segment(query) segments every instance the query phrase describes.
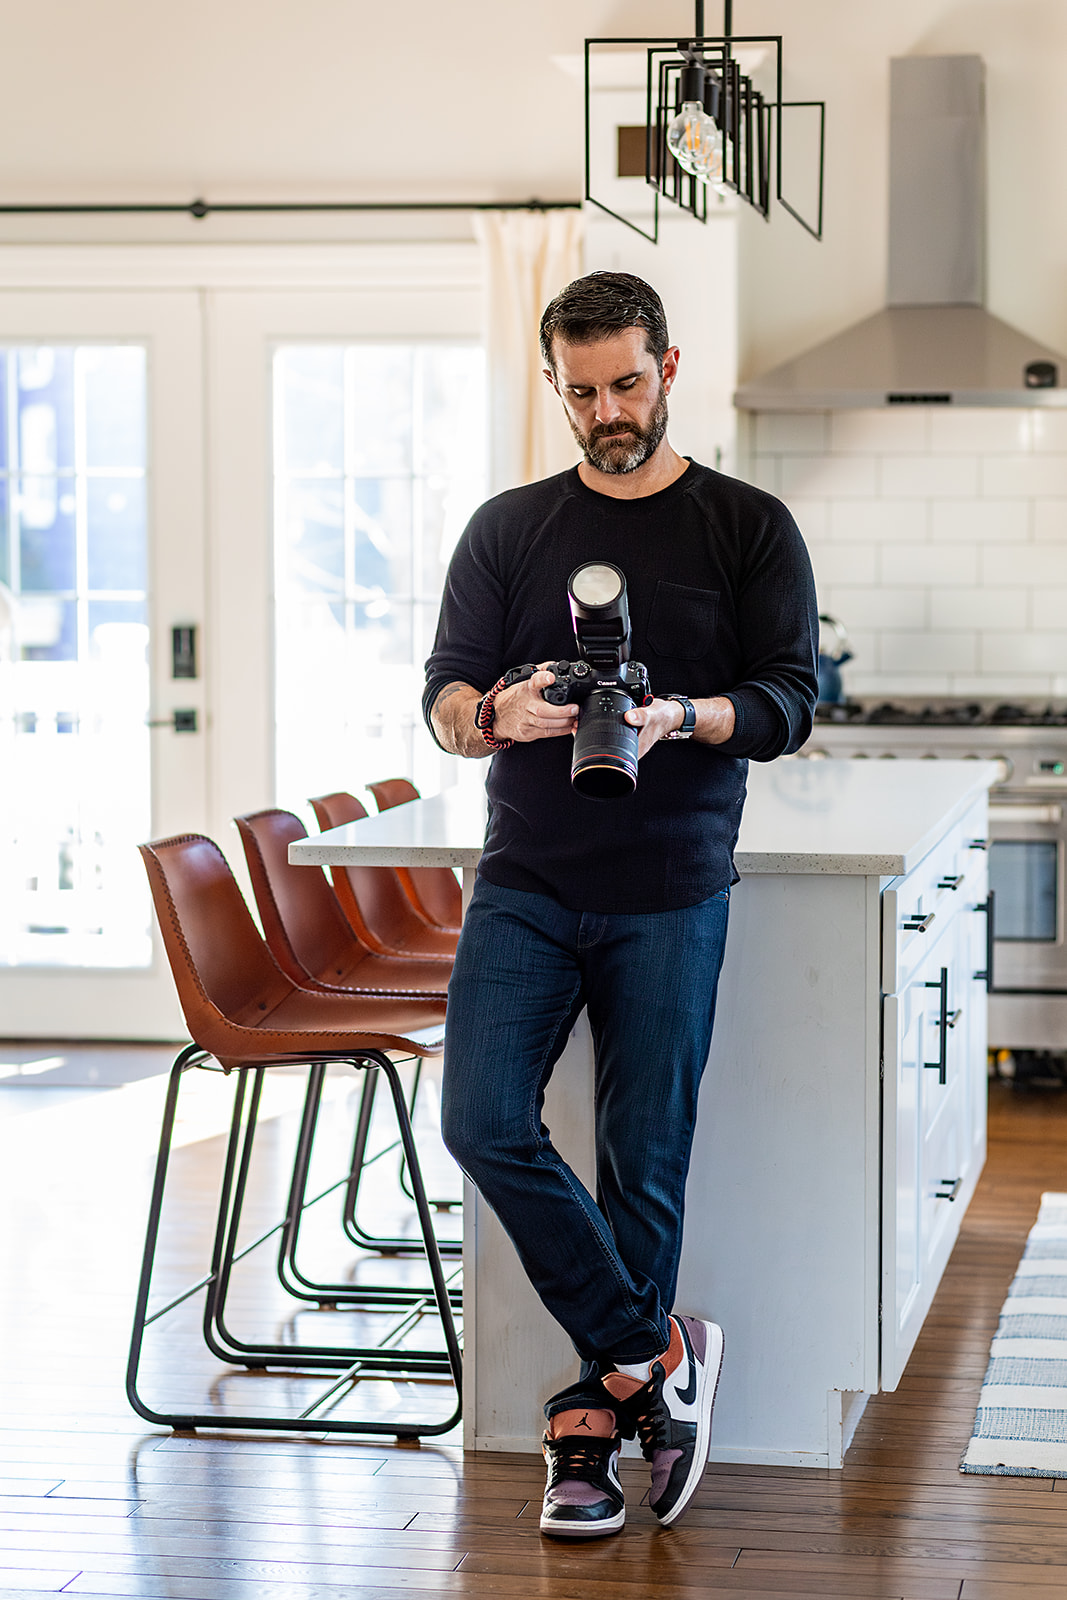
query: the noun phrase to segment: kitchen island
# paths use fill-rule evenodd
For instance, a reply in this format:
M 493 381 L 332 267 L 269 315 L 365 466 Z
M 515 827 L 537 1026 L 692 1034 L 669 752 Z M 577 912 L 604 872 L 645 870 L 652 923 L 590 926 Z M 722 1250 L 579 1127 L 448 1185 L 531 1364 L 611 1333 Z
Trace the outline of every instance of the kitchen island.
M 712 1437 L 711 1459 L 830 1467 L 839 1465 L 869 1394 L 896 1386 L 936 1288 L 982 1166 L 985 1146 L 985 817 L 993 765 L 979 762 L 879 763 L 786 760 L 750 770 L 750 790 L 736 856 L 739 873 L 690 1177 L 678 1307 L 722 1323 L 727 1347 Z M 541 1430 L 540 1401 L 575 1375 L 570 1344 L 537 1302 L 496 1219 L 470 1191 L 465 1202 L 465 1428 L 470 1448 L 536 1450 Z M 293 860 L 451 864 L 472 872 L 480 836 L 481 796 L 456 791 L 291 847 Z M 545 1114 L 558 1146 L 588 1183 L 592 1180 L 591 1051 L 583 1017 L 554 1074 Z

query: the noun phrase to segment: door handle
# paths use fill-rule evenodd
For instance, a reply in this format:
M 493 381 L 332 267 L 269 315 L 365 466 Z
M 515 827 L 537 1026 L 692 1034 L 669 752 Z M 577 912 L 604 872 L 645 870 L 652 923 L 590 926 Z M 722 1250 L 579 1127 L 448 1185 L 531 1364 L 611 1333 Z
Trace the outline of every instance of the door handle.
M 198 714 L 196 709 L 177 709 L 169 716 L 164 718 L 146 719 L 146 726 L 150 728 L 161 727 L 169 727 L 176 733 L 194 733 L 198 731 Z

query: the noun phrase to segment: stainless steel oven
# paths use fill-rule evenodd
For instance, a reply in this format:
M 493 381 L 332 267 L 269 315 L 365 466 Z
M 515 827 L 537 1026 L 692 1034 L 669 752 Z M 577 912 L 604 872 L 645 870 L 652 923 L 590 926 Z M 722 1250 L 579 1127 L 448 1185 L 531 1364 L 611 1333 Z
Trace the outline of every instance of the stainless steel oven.
M 801 755 L 815 759 L 828 756 L 858 759 L 982 759 L 995 761 L 1000 775 L 990 794 L 989 861 L 991 942 L 989 947 L 990 1045 L 1007 1051 L 1067 1052 L 1067 706 L 1005 706 L 948 700 L 930 704 L 907 701 L 820 708 L 820 719 Z

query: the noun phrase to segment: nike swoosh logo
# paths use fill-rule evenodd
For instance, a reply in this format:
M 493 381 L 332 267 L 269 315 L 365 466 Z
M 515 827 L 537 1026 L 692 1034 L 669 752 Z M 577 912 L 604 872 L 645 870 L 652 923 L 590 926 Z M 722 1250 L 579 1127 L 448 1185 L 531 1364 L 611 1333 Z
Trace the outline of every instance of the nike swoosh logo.
M 696 1366 L 691 1344 L 688 1336 L 682 1326 L 683 1340 L 689 1365 L 689 1377 L 686 1387 L 677 1389 L 678 1401 L 685 1406 L 690 1406 L 694 1404 L 696 1397 L 697 1381 Z

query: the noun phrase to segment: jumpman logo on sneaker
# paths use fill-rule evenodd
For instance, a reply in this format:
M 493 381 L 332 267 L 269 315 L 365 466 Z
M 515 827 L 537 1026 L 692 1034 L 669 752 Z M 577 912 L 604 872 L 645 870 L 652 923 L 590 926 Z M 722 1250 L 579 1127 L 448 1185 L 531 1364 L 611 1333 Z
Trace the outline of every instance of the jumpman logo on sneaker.
M 588 1413 L 585 1413 L 579 1421 L 575 1425 L 575 1430 L 583 1428 L 591 1432 L 592 1430 L 588 1421 Z

